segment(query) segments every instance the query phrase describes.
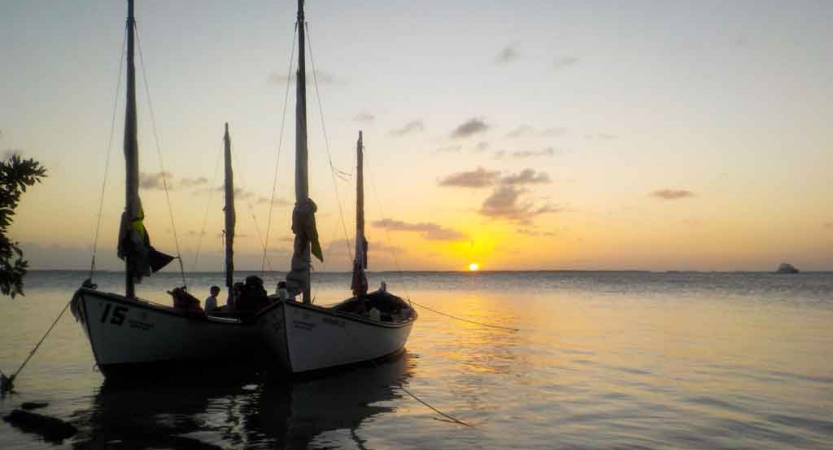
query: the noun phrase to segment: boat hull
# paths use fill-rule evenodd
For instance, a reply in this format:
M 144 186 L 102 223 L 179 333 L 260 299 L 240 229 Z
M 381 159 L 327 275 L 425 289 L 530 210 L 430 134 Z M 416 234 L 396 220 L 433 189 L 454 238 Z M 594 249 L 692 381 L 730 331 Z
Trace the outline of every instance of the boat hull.
M 73 312 L 82 324 L 90 343 L 98 367 L 105 375 L 128 372 L 134 369 L 166 364 L 186 367 L 192 362 L 209 361 L 213 362 L 244 359 L 259 348 L 259 336 L 255 326 L 243 323 L 235 319 L 207 317 L 201 317 L 182 310 L 81 287 L 75 294 L 73 301 Z
M 306 373 L 350 365 L 362 362 L 375 360 L 398 352 L 404 348 L 413 326 L 414 320 L 400 323 L 388 323 L 369 320 L 353 314 L 341 313 L 332 309 L 290 301 L 276 303 L 260 313 L 257 318 L 258 326 L 262 339 L 277 361 L 283 368 L 292 373 Z

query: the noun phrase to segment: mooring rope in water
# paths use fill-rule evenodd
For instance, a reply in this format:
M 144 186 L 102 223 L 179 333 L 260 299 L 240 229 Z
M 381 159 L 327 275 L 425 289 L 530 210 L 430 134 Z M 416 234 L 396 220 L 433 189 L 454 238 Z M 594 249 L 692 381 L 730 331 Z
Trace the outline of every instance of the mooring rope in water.
M 64 307 L 61 312 L 51 325 L 44 335 L 36 345 L 31 351 L 28 356 L 21 365 L 16 372 L 9 377 L 5 378 L 8 380 L 9 385 L 6 389 L 11 390 L 11 385 L 14 380 L 19 374 L 34 355 L 46 338 L 50 333 L 61 318 L 72 302 L 71 299 Z
M 515 332 L 520 331 L 520 328 L 509 327 L 484 323 L 466 319 L 442 312 L 420 304 L 409 299 L 412 303 L 422 308 L 441 315 L 460 321 L 491 328 L 502 329 Z
M 408 390 L 400 383 L 398 386 L 400 389 L 416 400 L 430 409 L 451 421 L 451 422 L 470 427 L 474 428 L 474 426 L 443 412 L 424 401 Z

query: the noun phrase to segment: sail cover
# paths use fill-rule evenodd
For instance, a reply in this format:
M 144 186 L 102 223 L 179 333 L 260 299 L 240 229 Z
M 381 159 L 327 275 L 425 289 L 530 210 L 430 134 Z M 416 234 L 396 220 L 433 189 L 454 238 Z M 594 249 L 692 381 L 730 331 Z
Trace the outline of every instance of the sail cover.
M 138 213 L 131 219 L 126 211 L 122 214 L 118 247 L 118 258 L 128 261 L 128 270 L 135 282 L 141 282 L 142 278 L 160 270 L 172 261 L 175 257 L 159 252 L 151 246 L 149 235 L 143 223 L 144 214 L 140 199 L 136 195 L 135 200 L 137 204 L 134 210 Z
M 316 205 L 310 198 L 305 201 L 297 203 L 294 208 L 292 218 L 292 230 L 295 235 L 294 248 L 291 266 L 291 271 L 287 276 L 287 290 L 293 295 L 298 295 L 308 286 L 311 261 L 305 249 L 311 246 L 310 253 L 323 262 L 323 255 L 319 240 L 315 219 Z

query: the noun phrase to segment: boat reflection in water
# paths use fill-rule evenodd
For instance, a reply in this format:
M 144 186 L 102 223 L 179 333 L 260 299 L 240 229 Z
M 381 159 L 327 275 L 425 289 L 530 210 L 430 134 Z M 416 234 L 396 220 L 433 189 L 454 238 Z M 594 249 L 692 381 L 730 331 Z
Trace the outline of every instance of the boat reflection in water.
M 314 379 L 289 380 L 273 373 L 208 373 L 175 375 L 169 378 L 124 384 L 106 380 L 95 397 L 90 408 L 75 413 L 71 422 L 80 430 L 73 443 L 75 448 L 173 448 L 206 449 L 234 447 L 305 448 L 318 436 L 325 432 L 337 430 L 350 430 L 350 435 L 357 439 L 356 431 L 366 419 L 396 408 L 378 404 L 403 397 L 397 385 L 407 382 L 413 372 L 413 359 L 404 351 L 383 360 Z

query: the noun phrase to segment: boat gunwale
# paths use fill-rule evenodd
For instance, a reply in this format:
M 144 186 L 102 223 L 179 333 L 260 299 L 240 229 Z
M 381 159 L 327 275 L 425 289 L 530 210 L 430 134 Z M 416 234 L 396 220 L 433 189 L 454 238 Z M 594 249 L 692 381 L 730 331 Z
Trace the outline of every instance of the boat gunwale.
M 308 304 L 292 301 L 279 301 L 263 309 L 256 314 L 258 318 L 280 305 L 290 306 L 308 310 L 351 321 L 387 329 L 400 328 L 411 325 L 417 320 L 418 316 L 417 311 L 412 308 L 413 314 L 408 321 L 396 322 L 379 322 L 350 313 L 335 310 L 330 307 L 326 307 L 312 304 Z
M 100 291 L 96 289 L 82 287 L 77 290 L 83 295 L 87 294 L 104 298 L 104 299 L 132 306 L 182 318 L 191 321 L 201 321 L 219 325 L 241 327 L 250 327 L 254 325 L 237 319 L 207 315 L 204 317 L 191 313 L 186 310 L 178 310 L 171 306 L 163 305 L 138 298 L 131 299 L 115 293 Z

